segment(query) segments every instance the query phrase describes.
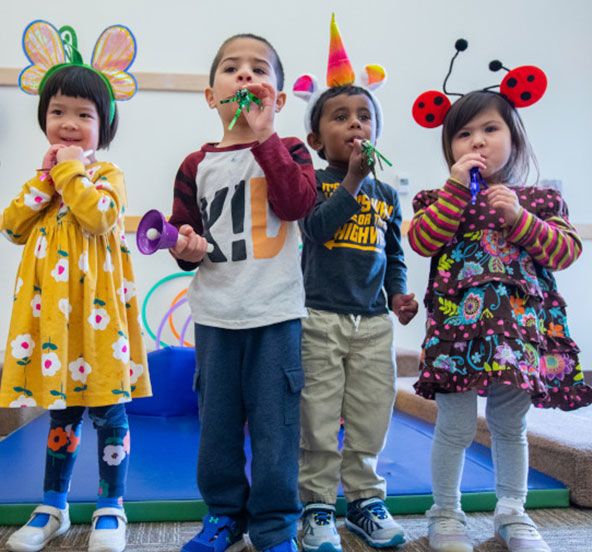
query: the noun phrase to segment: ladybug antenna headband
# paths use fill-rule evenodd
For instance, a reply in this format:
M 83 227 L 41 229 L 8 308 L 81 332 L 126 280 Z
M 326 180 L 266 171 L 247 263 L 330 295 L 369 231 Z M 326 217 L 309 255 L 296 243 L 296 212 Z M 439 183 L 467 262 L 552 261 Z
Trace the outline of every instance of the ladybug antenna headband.
M 514 108 L 528 107 L 540 100 L 546 91 L 547 81 L 545 73 L 539 68 L 535 66 L 521 66 L 511 70 L 503 66 L 502 61 L 494 60 L 489 63 L 489 69 L 494 72 L 504 69 L 507 73 L 500 84 L 487 87 L 482 90 L 487 91 L 500 87 L 499 94 L 505 98 Z M 463 94 L 450 92 L 445 87 L 451 74 L 454 62 L 459 53 L 467 49 L 469 43 L 463 38 L 456 40 L 455 47 L 456 51 L 451 60 L 448 72 L 445 78 L 443 86 L 443 92 L 432 90 L 422 93 L 415 101 L 412 108 L 412 114 L 415 121 L 421 126 L 428 128 L 434 128 L 443 124 L 446 115 L 451 106 L 451 102 L 448 96 L 463 96 Z

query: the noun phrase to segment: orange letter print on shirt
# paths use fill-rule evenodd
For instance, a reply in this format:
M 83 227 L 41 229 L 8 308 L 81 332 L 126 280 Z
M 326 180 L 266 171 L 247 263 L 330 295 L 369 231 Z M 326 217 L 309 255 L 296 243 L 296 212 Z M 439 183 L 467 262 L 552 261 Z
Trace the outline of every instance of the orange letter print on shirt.
M 287 233 L 287 221 L 281 221 L 278 233 L 275 237 L 267 237 L 267 211 L 268 207 L 267 184 L 265 177 L 257 177 L 250 180 L 250 193 L 252 228 L 252 235 L 254 258 L 258 259 L 271 258 L 277 255 L 284 245 Z

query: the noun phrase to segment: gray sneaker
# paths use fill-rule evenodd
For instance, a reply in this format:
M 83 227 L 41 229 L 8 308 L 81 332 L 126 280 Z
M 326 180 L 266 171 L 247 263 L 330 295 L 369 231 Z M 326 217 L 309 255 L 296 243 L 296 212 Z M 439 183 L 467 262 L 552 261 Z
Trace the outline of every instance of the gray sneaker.
M 550 548 L 546 543 L 538 531 L 534 523 L 527 514 L 515 515 L 500 515 L 494 517 L 495 536 L 497 540 L 506 546 L 509 552 L 551 552 Z
M 335 525 L 335 506 L 323 503 L 310 503 L 305 506 L 303 513 L 303 527 L 302 548 L 307 552 L 342 552 L 341 541 Z
M 473 547 L 467 531 L 465 514 L 462 511 L 441 509 L 434 506 L 426 513 L 429 520 L 428 527 L 428 537 L 430 549 L 434 552 L 473 552 Z
M 348 504 L 345 523 L 347 529 L 359 536 L 370 546 L 376 548 L 380 548 L 391 547 L 401 545 L 405 542 L 404 530 L 392 517 L 388 511 L 383 500 L 377 497 L 373 497 L 368 499 L 362 499 L 356 500 Z

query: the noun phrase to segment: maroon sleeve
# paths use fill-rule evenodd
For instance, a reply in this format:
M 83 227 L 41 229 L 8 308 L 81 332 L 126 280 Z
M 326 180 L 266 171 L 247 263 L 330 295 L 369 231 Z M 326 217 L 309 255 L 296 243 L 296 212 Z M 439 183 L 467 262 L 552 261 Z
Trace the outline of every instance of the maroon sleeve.
M 201 150 L 188 155 L 182 163 L 175 178 L 174 187 L 174 196 L 171 216 L 169 222 L 178 229 L 185 224 L 191 225 L 195 232 L 201 236 L 203 233 L 203 224 L 197 201 L 197 188 L 196 184 L 197 166 L 203 159 L 205 155 Z M 184 270 L 194 270 L 199 264 L 176 259 L 180 268 Z
M 268 184 L 268 199 L 273 210 L 280 219 L 290 221 L 299 219 L 306 215 L 314 206 L 316 199 L 316 179 L 310 155 L 305 145 L 299 140 L 295 138 L 286 138 L 280 139 L 277 134 L 274 134 L 264 142 L 253 147 L 252 152 L 265 174 Z

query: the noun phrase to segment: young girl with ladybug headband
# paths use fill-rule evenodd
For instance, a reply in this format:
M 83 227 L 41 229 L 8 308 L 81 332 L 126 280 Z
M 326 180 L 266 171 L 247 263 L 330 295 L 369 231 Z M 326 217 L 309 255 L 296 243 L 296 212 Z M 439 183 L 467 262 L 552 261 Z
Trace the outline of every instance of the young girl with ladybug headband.
M 76 35 L 71 27 L 56 28 L 46 21 L 34 21 L 26 28 L 22 42 L 30 64 L 19 76 L 19 86 L 26 92 L 39 95 L 38 119 L 50 145 L 38 170 L 1 215 L 0 232 L 12 242 L 24 246 L 14 294 L 14 301 L 0 394 L 0 406 L 15 408 L 37 406 L 50 410 L 42 504 L 35 509 L 28 523 L 11 535 L 5 546 L 12 551 L 38 551 L 71 526 L 67 497 L 81 437 L 82 416 L 86 408 L 97 432 L 99 475 L 98 495 L 88 550 L 92 552 L 122 552 L 126 545 L 126 518 L 123 505 L 130 449 L 130 433 L 124 402 L 151 394 L 129 251 L 125 243 L 123 218 L 126 196 L 123 173 L 116 165 L 96 160 L 95 150 L 107 147 L 115 135 L 118 119 L 114 100 L 129 99 L 136 91 L 136 80 L 127 72 L 136 54 L 135 40 L 128 28 L 116 25 L 105 29 L 97 41 L 90 66 L 83 63 L 77 50 Z
M 420 255 L 432 258 L 425 302 L 427 313 L 427 334 L 423 343 L 419 379 L 414 387 L 420 396 L 438 401 L 438 415 L 432 451 L 433 506 L 428 512 L 430 549 L 439 552 L 467 552 L 473 550 L 460 500 L 460 484 L 465 451 L 476 435 L 477 397 L 487 396 L 486 416 L 492 436 L 492 453 L 495 470 L 497 504 L 494 515 L 495 537 L 511 551 L 546 552 L 550 550 L 523 508 L 527 493 L 528 451 L 525 416 L 531 404 L 541 408 L 577 409 L 592 403 L 592 388 L 584 384 L 576 343 L 570 338 L 564 304 L 552 272 L 569 267 L 581 255 L 581 241 L 568 219 L 567 207 L 559 191 L 525 185 L 529 166 L 534 160 L 523 125 L 516 108 L 531 105 L 543 96 L 547 79 L 539 68 L 528 66 L 509 71 L 501 84 L 501 93 L 486 89 L 465 94 L 452 105 L 445 95 L 434 90 L 423 94 L 414 103 L 413 116 L 420 125 L 431 128 L 443 123 L 442 144 L 450 175 L 441 188 L 422 191 L 413 199 L 414 214 L 409 233 L 410 246 Z M 468 45 L 459 39 L 455 56 Z M 492 71 L 503 67 L 499 61 L 490 63 Z M 471 179 L 476 186 L 471 194 Z

